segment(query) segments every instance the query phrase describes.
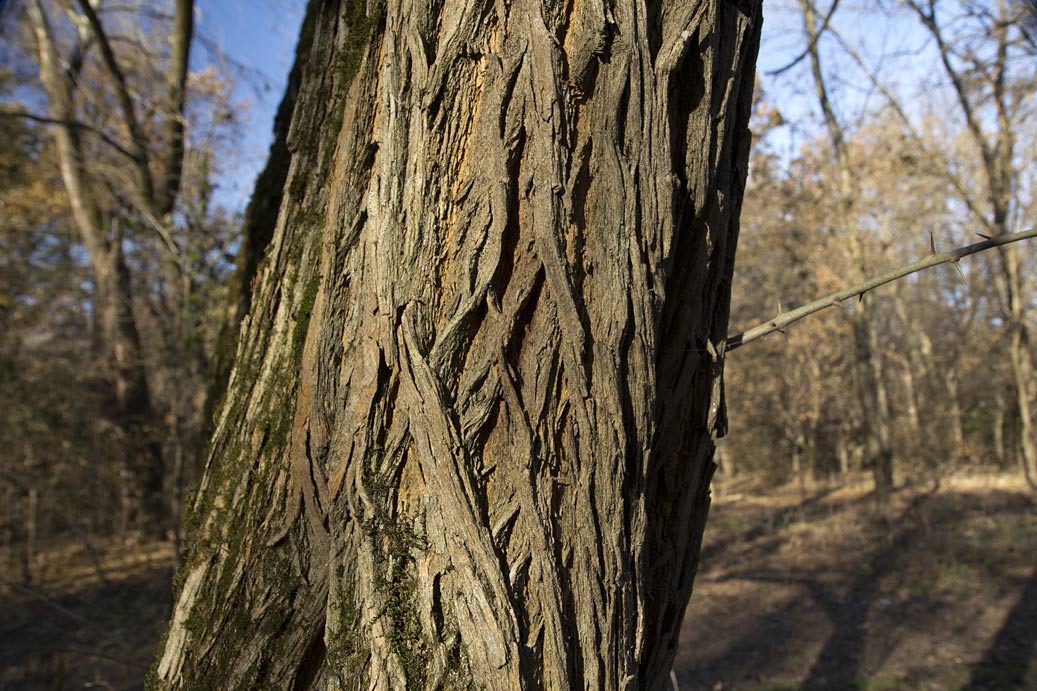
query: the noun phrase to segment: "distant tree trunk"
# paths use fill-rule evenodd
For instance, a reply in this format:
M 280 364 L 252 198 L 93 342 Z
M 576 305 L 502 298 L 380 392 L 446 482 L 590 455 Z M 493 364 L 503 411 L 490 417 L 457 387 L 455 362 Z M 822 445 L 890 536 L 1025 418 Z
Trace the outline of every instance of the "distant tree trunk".
M 151 677 L 153 688 L 434 689 L 665 689 L 693 579 L 709 501 L 714 435 L 724 428 L 721 374 L 739 210 L 748 157 L 750 110 L 761 15 L 757 3 L 580 4 L 359 2 L 314 3 L 300 88 L 287 144 L 292 156 L 277 226 L 258 278 L 203 480 L 190 507 L 188 545 L 168 634 Z
M 1037 379 L 1030 357 L 1029 349 L 1024 339 L 1024 331 L 1020 326 L 1012 330 L 1010 352 L 1011 354 L 1017 401 L 1019 434 L 1020 460 L 1024 476 L 1031 489 L 1037 490 L 1037 431 L 1034 424 L 1033 402 L 1037 397 L 1032 393 Z
M 1006 422 L 1006 404 L 1004 396 L 1000 390 L 995 393 L 995 403 L 993 427 L 993 442 L 994 452 L 999 468 L 1004 468 L 1006 461 L 1006 455 L 1004 434 L 1004 430 Z
M 34 579 L 38 541 L 39 513 L 39 494 L 37 488 L 30 488 L 27 492 L 28 498 L 26 512 L 26 539 L 24 547 L 23 580 L 24 585 L 32 585 Z
M 193 28 L 193 0 L 175 0 L 169 54 L 167 93 L 169 111 L 158 117 L 160 132 L 150 134 L 138 116 L 138 104 L 94 3 L 85 0 L 50 8 L 41 0 L 27 2 L 30 32 L 35 43 L 40 79 L 46 95 L 63 186 L 68 194 L 73 219 L 91 266 L 101 345 L 113 391 L 113 422 L 118 426 L 125 455 L 117 468 L 123 480 L 124 514 L 134 526 L 157 538 L 166 534 L 168 500 L 163 494 L 164 468 L 160 438 L 133 303 L 133 284 L 124 252 L 125 210 L 92 174 L 88 151 L 82 138 L 79 89 L 86 80 L 81 78 L 87 51 L 98 51 L 113 99 L 112 112 L 118 113 L 117 136 L 105 141 L 128 140 L 118 145 L 131 182 L 118 193 L 132 199 L 138 214 L 163 231 L 166 241 L 161 260 L 164 278 L 173 286 L 166 325 L 174 348 L 180 349 L 184 340 L 182 313 L 187 295 L 182 287 L 183 275 L 170 229 L 183 169 L 185 93 Z M 52 25 L 53 17 L 63 13 L 72 18 L 75 36 L 69 36 Z M 182 443 L 178 422 L 174 429 L 176 445 Z
M 92 224 L 88 218 L 80 221 L 80 235 L 85 238 L 92 234 L 98 241 L 89 253 L 95 282 L 95 307 L 98 313 L 104 360 L 111 378 L 114 394 L 114 419 L 122 432 L 121 446 L 126 451 L 119 468 L 123 484 L 119 489 L 124 501 L 124 514 L 131 525 L 137 526 L 154 535 L 161 535 L 165 527 L 165 503 L 162 492 L 164 467 L 157 430 L 153 426 L 155 418 L 139 336 L 133 311 L 129 269 L 126 265 L 120 243 L 101 243 L 104 232 Z
M 849 476 L 850 468 L 850 451 L 848 445 L 848 439 L 849 435 L 845 422 L 839 426 L 836 439 L 836 454 L 839 466 L 839 477 L 841 482 L 845 482 Z
M 856 358 L 854 364 L 857 375 L 862 418 L 865 435 L 866 465 L 872 469 L 875 485 L 875 498 L 880 507 L 887 507 L 893 487 L 893 454 L 889 405 L 883 376 L 882 355 L 870 306 L 866 304 L 863 297 L 849 317 L 853 330 Z M 822 67 L 819 45 L 820 30 L 814 5 L 808 0 L 800 0 L 815 91 L 832 147 L 837 189 L 836 223 L 841 230 L 848 234 L 853 260 L 862 278 L 865 274 L 865 252 L 861 230 L 856 219 L 857 190 L 853 165 L 847 148 L 845 132 L 832 107 Z
M 126 485 L 119 490 L 124 498 L 123 513 L 150 532 L 160 533 L 164 525 L 164 503 L 161 495 L 163 470 L 160 446 L 153 430 L 147 427 L 154 417 L 136 320 L 133 313 L 130 273 L 123 254 L 121 226 L 116 219 L 106 219 L 90 195 L 87 185 L 82 145 L 77 128 L 59 125 L 53 128 L 63 182 L 69 195 L 73 218 L 91 265 L 94 282 L 94 302 L 104 359 L 112 385 L 115 420 L 121 430 L 126 452 L 118 467 Z M 75 119 L 70 78 L 59 72 L 57 54 L 45 15 L 39 7 L 34 8 L 33 25 L 39 49 L 41 78 L 48 94 L 51 116 L 67 123 Z M 115 237 L 109 237 L 106 221 L 111 221 Z
M 882 371 L 881 354 L 870 308 L 862 301 L 852 316 L 858 373 L 859 391 L 865 435 L 866 462 L 872 471 L 876 501 L 880 507 L 888 506 L 893 487 L 893 455 L 888 398 Z
M 953 459 L 966 461 L 970 459 L 971 455 L 968 448 L 964 428 L 964 417 L 960 402 L 958 371 L 953 367 L 948 367 L 944 373 L 944 382 L 949 412 L 948 418 L 950 437 L 952 447 L 950 451 Z
M 910 445 L 924 450 L 925 446 L 922 442 L 923 427 L 919 410 L 919 402 L 922 397 L 916 377 L 912 359 L 897 353 L 892 353 L 890 359 L 897 363 L 904 407 L 904 418 L 906 422 L 905 439 L 910 441 Z
M 717 440 L 715 454 L 715 462 L 721 477 L 724 482 L 728 482 L 735 479 L 738 475 L 738 467 L 728 445 L 722 440 Z
M 801 444 L 795 441 L 792 447 L 792 465 L 793 475 L 801 496 L 805 495 L 806 487 L 806 482 L 803 464 L 803 457 L 804 455 Z
M 939 464 L 939 460 L 933 450 L 940 445 L 935 443 L 930 425 L 923 424 L 923 416 L 931 410 L 932 403 L 928 397 L 933 377 L 932 369 L 933 349 L 932 343 L 923 325 L 907 307 L 902 289 L 893 293 L 893 306 L 896 316 L 905 332 L 904 336 L 907 342 L 906 355 L 903 359 L 901 372 L 907 400 L 908 433 L 911 439 L 910 452 L 919 456 L 921 461 L 930 469 Z
M 1002 236 L 1012 231 L 1013 218 L 1026 219 L 1027 213 L 1021 210 L 1018 189 L 1024 176 L 1018 166 L 1016 146 L 1020 135 L 1019 119 L 1027 117 L 1019 106 L 1021 100 L 1030 98 L 1030 89 L 1017 87 L 1010 75 L 1020 35 L 1027 37 L 1026 16 L 1018 14 L 1013 3 L 997 2 L 987 14 L 964 13 L 965 19 L 982 17 L 982 25 L 991 27 L 981 34 L 986 42 L 979 52 L 970 47 L 964 51 L 954 42 L 971 33 L 971 29 L 960 30 L 960 17 L 948 19 L 946 9 L 933 3 L 908 0 L 907 4 L 933 39 L 980 162 L 985 189 L 974 197 L 962 199 L 990 236 Z M 1018 419 L 1016 443 L 1021 453 L 1021 469 L 1032 489 L 1037 490 L 1037 429 L 1033 412 L 1037 397 L 1037 382 L 1032 353 L 1034 333 L 1030 308 L 1018 248 L 998 247 L 998 265 L 992 276 L 1009 339 L 1009 351 L 1016 394 L 1014 402 Z M 992 120 L 989 126 L 984 118 L 984 107 L 991 107 Z

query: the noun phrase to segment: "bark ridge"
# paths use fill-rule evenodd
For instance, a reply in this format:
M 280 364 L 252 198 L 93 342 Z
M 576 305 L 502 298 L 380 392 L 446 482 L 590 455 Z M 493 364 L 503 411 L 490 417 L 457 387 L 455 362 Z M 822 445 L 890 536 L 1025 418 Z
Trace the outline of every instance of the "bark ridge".
M 192 506 L 191 546 L 169 632 L 152 679 L 157 688 L 488 689 L 664 689 L 695 570 L 707 508 L 714 436 L 724 425 L 721 381 L 728 298 L 749 143 L 748 120 L 761 15 L 757 3 L 433 2 L 344 0 L 316 5 L 288 146 L 293 154 L 273 241 L 259 273 L 205 475 Z

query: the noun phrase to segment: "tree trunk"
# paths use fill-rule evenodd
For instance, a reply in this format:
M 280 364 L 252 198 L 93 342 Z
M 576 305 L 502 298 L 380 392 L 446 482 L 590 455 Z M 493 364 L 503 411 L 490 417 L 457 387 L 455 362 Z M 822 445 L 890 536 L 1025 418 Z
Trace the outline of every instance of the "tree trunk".
M 227 312 L 219 333 L 209 369 L 209 380 L 203 412 L 203 421 L 206 437 L 211 434 L 215 416 L 225 396 L 235 354 L 235 347 L 242 322 L 251 310 L 252 286 L 257 276 L 261 262 L 272 239 L 284 195 L 284 189 L 292 156 L 288 146 L 288 136 L 306 56 L 311 47 L 312 31 L 316 12 L 307 12 L 296 53 L 296 58 L 287 80 L 286 91 L 278 107 L 273 126 L 273 137 L 265 166 L 256 179 L 255 188 L 244 215 L 240 242 L 235 261 L 235 270 L 228 280 L 229 303 Z M 195 476 L 199 475 L 205 458 L 199 454 Z
M 849 446 L 850 430 L 845 422 L 839 425 L 836 438 L 836 452 L 839 468 L 839 479 L 840 483 L 845 483 L 849 478 L 851 462 L 850 458 L 851 454 Z
M 993 428 L 993 446 L 995 456 L 999 469 L 1004 469 L 1006 461 L 1006 454 L 1004 432 L 1006 421 L 1006 415 L 1007 407 L 1003 393 L 999 389 L 995 393 L 995 402 Z
M 964 430 L 964 415 L 961 407 L 960 400 L 958 372 L 954 367 L 948 367 L 944 373 L 944 382 L 948 408 L 947 420 L 949 425 L 951 447 L 949 451 L 950 460 L 957 462 L 962 461 L 969 461 L 971 457 Z
M 856 356 L 854 364 L 858 380 L 862 419 L 865 436 L 866 463 L 872 469 L 875 485 L 875 498 L 880 508 L 887 508 L 893 487 L 893 452 L 890 428 L 890 414 L 874 317 L 862 296 L 857 307 L 849 316 L 853 330 Z M 810 58 L 812 77 L 819 106 L 822 112 L 834 157 L 834 170 L 837 177 L 836 220 L 839 228 L 848 233 L 853 263 L 857 266 L 860 278 L 867 275 L 863 228 L 858 225 L 856 209 L 859 194 L 854 167 L 847 147 L 845 130 L 832 107 L 822 66 L 819 42 L 821 29 L 818 25 L 815 7 L 809 0 L 799 0 L 808 41 L 807 52 Z
M 293 154 L 277 227 L 257 283 L 202 482 L 190 508 L 188 545 L 168 634 L 150 681 L 155 688 L 434 689 L 666 689 L 682 617 L 691 590 L 708 505 L 714 436 L 724 428 L 721 374 L 738 216 L 748 156 L 750 110 L 760 19 L 757 3 L 580 4 L 358 2 L 314 3 L 312 31 L 288 144 Z
M 905 416 L 907 424 L 907 436 L 911 441 L 912 445 L 922 446 L 920 442 L 922 434 L 922 428 L 918 403 L 920 396 L 915 379 L 913 368 L 909 360 L 903 358 L 898 361 L 900 368 L 900 377 L 903 393 L 905 408 Z
M 1016 42 L 1012 28 L 1019 26 L 1010 13 L 1011 3 L 998 2 L 988 36 L 987 56 L 982 60 L 968 59 L 967 72 L 957 60 L 958 47 L 953 39 L 958 33 L 957 29 L 950 31 L 936 11 L 933 3 L 924 4 L 911 2 L 907 4 L 912 8 L 935 41 L 942 63 L 966 122 L 969 135 L 979 155 L 986 184 L 985 199 L 965 199 L 967 205 L 991 236 L 1002 236 L 1010 233 L 1012 217 L 1025 218 L 1015 192 L 1024 176 L 1017 165 L 1016 154 L 1019 137 L 1017 90 L 1011 86 L 1009 62 L 1015 59 L 1012 44 Z M 1037 430 L 1034 425 L 1032 388 L 1037 384 L 1030 352 L 1032 327 L 1025 283 L 1018 250 L 1011 247 L 1000 247 L 997 252 L 999 269 L 993 273 L 994 284 L 1010 341 L 1010 354 L 1016 394 L 1015 403 L 1019 420 L 1017 442 L 1021 455 L 1022 469 L 1031 488 L 1037 491 Z M 994 128 L 984 126 L 982 105 L 993 104 L 996 117 Z M 991 211 L 988 216 L 975 210 L 985 206 Z M 972 73 L 983 75 L 983 79 L 973 83 Z
M 921 422 L 922 411 L 929 409 L 926 393 L 930 380 L 930 363 L 932 359 L 932 343 L 922 324 L 910 314 L 905 303 L 902 286 L 892 294 L 892 304 L 897 318 L 905 331 L 906 346 L 906 355 L 899 358 L 901 369 L 901 380 L 904 390 L 910 447 L 917 452 L 930 449 L 928 430 Z
M 888 507 L 894 484 L 893 467 L 893 453 L 889 420 L 889 406 L 882 369 L 881 357 L 873 320 L 865 303 L 861 300 L 852 316 L 859 382 L 859 391 L 862 409 L 862 419 L 865 430 L 865 445 L 868 464 L 871 468 L 874 480 L 876 503 L 882 508 Z
M 133 311 L 129 269 L 125 263 L 120 242 L 101 247 L 90 254 L 96 286 L 95 295 L 106 365 L 113 386 L 114 410 L 112 416 L 122 433 L 122 446 L 125 456 L 119 460 L 119 473 L 124 479 L 124 486 L 120 488 L 125 501 L 124 514 L 128 524 L 156 537 L 164 535 L 166 527 L 166 501 L 163 491 L 164 466 L 158 432 L 153 426 L 155 419 L 139 335 Z M 94 231 L 80 229 L 83 236 Z
M 63 184 L 68 195 L 73 218 L 91 266 L 95 289 L 95 308 L 101 335 L 100 339 L 113 391 L 114 409 L 111 419 L 120 430 L 125 454 L 119 461 L 118 471 L 127 484 L 119 490 L 125 498 L 123 509 L 124 517 L 148 534 L 159 538 L 165 534 L 166 502 L 162 492 L 164 470 L 160 444 L 152 425 L 154 416 L 146 369 L 133 308 L 132 281 L 123 251 L 122 228 L 118 218 L 102 210 L 91 182 L 79 128 L 73 125 L 77 120 L 75 89 L 78 83 L 77 61 L 81 67 L 81 55 L 63 58 L 59 53 L 52 26 L 41 2 L 28 4 L 31 31 L 36 42 L 40 78 L 47 96 L 49 113 L 56 123 L 52 130 Z M 151 175 L 142 155 L 137 164 L 142 178 Z M 97 42 L 107 48 L 103 32 L 95 27 Z M 82 3 L 91 18 L 98 21 L 90 3 Z M 126 102 L 131 98 L 123 85 Z M 190 3 L 178 2 L 190 11 Z
M 715 483 L 714 487 L 719 490 L 723 489 L 733 480 L 738 476 L 738 467 L 735 462 L 733 455 L 725 441 L 718 439 L 715 448 L 715 456 L 714 461 L 720 474 L 720 480 L 719 484 Z
M 1017 405 L 1019 416 L 1018 420 L 1020 459 L 1024 476 L 1030 488 L 1037 491 L 1037 430 L 1034 426 L 1031 390 L 1037 376 L 1034 372 L 1028 347 L 1024 339 L 1025 333 L 1022 328 L 1018 327 L 1012 330 L 1010 345 L 1010 352 L 1015 383 Z
M 33 584 L 36 568 L 36 561 L 38 541 L 39 513 L 39 496 L 37 488 L 30 488 L 27 492 L 28 497 L 26 512 L 26 539 L 24 547 L 23 582 L 27 587 Z

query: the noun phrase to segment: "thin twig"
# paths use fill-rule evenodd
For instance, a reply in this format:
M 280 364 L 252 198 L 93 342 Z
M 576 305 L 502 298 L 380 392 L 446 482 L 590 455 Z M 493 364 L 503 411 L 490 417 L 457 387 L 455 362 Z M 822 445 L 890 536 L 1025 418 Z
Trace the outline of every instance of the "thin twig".
M 129 645 L 123 637 L 113 632 L 98 627 L 82 616 L 65 607 L 52 598 L 36 589 L 21 585 L 0 576 L 0 585 L 21 593 L 39 601 L 80 624 L 87 629 L 93 632 L 125 649 Z
M 115 56 L 107 35 L 93 6 L 88 0 L 80 0 L 79 4 L 94 36 L 103 59 L 113 80 L 117 98 L 132 144 L 132 152 L 147 193 L 154 193 L 148 163 L 148 142 L 141 128 L 125 76 Z
M 848 299 L 856 297 L 862 298 L 870 290 L 928 268 L 948 263 L 955 263 L 964 257 L 997 247 L 1020 241 L 1037 237 L 1037 228 L 1032 228 L 1026 231 L 989 238 L 984 241 L 942 253 L 932 254 L 926 258 L 898 268 L 826 296 L 768 320 L 741 333 L 730 337 L 726 341 L 726 350 L 730 351 L 774 332 L 779 331 L 791 324 L 817 312 L 839 304 Z
M 802 60 L 806 58 L 815 47 L 817 43 L 828 28 L 836 10 L 839 4 L 839 0 L 834 0 L 822 22 L 820 29 L 811 37 L 806 48 L 796 57 L 778 69 L 771 70 L 766 72 L 767 76 L 778 76 L 798 65 Z
M 95 135 L 118 152 L 131 160 L 136 161 L 135 155 L 123 146 L 99 129 L 91 125 L 73 120 L 49 117 L 25 111 L 12 111 L 0 108 L 0 117 L 22 118 L 44 124 L 59 125 L 86 131 Z
M 33 478 L 0 466 L 0 478 L 6 479 L 17 486 L 27 490 L 35 490 L 45 497 L 45 500 L 58 515 L 81 544 L 89 557 L 100 582 L 104 586 L 110 585 L 109 581 L 96 552 L 84 533 L 64 508 L 51 501 L 48 494 L 39 490 L 39 485 Z
M 94 629 L 88 620 L 65 607 L 46 595 L 37 590 L 17 583 L 4 578 L 0 578 L 0 585 L 4 586 L 11 589 L 38 600 L 51 607 L 57 611 L 89 628 Z

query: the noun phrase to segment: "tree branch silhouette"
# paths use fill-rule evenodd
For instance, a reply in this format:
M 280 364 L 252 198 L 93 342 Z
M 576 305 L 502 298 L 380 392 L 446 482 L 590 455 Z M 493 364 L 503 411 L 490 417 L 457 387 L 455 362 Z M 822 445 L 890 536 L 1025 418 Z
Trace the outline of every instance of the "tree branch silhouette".
M 867 292 L 879 287 L 923 270 L 944 264 L 955 263 L 967 256 L 1012 243 L 1037 237 L 1037 227 L 1028 230 L 996 237 L 980 236 L 985 238 L 983 241 L 941 253 L 934 252 L 925 258 L 889 271 L 847 288 L 828 295 L 767 320 L 743 332 L 727 338 L 725 343 L 727 352 L 733 350 L 786 327 L 806 317 L 855 297 L 862 299 Z

